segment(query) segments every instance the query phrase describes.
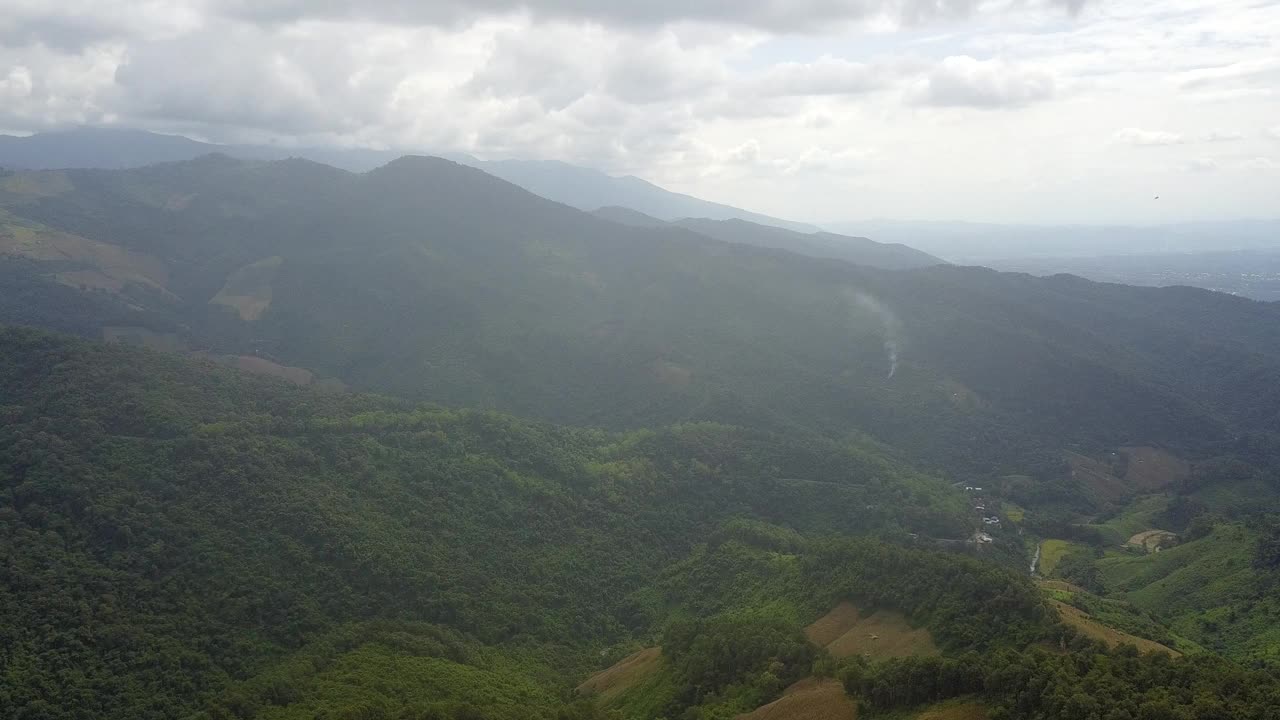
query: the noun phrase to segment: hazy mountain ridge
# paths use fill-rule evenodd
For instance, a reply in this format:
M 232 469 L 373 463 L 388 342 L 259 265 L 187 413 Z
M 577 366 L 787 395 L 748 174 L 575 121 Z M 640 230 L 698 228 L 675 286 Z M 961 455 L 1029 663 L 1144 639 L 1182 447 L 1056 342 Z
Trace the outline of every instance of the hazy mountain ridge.
M 16 217 L 165 261 L 171 297 L 152 297 L 138 289 L 98 295 L 104 325 L 131 314 L 219 354 L 266 356 L 365 388 L 461 405 L 497 407 L 561 421 L 629 427 L 694 418 L 834 432 L 851 425 L 934 459 L 999 464 L 973 425 L 1000 433 L 1010 448 L 1044 442 L 1213 444 L 1238 422 L 1243 429 L 1274 429 L 1254 374 L 1274 372 L 1280 352 L 1275 309 L 1224 296 L 1106 286 L 1062 278 L 1037 279 L 954 266 L 891 273 L 713 240 L 679 227 L 627 228 L 551 202 L 473 169 L 440 159 L 405 158 L 362 176 L 307 161 L 251 163 L 216 156 L 135 170 L 17 174 L 0 185 L 0 207 Z M 270 305 L 254 323 L 210 302 L 236 271 L 274 255 L 284 259 L 274 278 Z M 11 298 L 6 317 L 21 320 L 25 311 Z
M 867 238 L 843 236 L 831 233 L 819 232 L 806 233 L 753 223 L 740 219 L 715 220 L 704 218 L 683 218 L 668 222 L 625 207 L 611 206 L 598 209 L 592 214 L 628 226 L 653 228 L 668 225 L 681 227 L 705 236 L 728 242 L 787 250 L 812 257 L 844 260 L 858 264 L 887 269 L 907 269 L 929 267 L 946 263 L 937 258 L 901 244 L 889 245 L 876 242 Z
M 86 128 L 21 137 L 0 136 L 0 167 L 19 169 L 64 169 L 77 168 L 130 169 L 158 163 L 188 160 L 214 152 L 251 160 L 279 160 L 297 156 L 355 172 L 370 171 L 407 154 L 423 154 L 414 151 L 311 147 L 289 148 L 247 145 L 221 145 L 136 130 Z M 588 211 L 616 204 L 671 220 L 685 217 L 734 218 L 806 232 L 816 231 L 817 227 L 776 218 L 666 190 L 633 176 L 615 177 L 593 169 L 552 161 L 499 160 L 485 161 L 460 153 L 445 153 L 446 158 L 484 170 L 549 199 Z

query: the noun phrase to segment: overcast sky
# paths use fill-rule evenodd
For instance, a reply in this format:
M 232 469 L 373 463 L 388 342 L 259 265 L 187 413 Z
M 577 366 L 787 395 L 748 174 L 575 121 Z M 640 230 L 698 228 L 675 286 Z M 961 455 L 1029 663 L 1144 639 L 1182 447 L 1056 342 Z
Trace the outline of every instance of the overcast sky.
M 84 123 L 138 127 L 220 141 L 350 145 L 463 151 L 485 158 L 551 158 L 644 177 L 666 187 L 776 215 L 814 221 L 879 217 L 1010 222 L 1146 222 L 1280 216 L 1280 0 L 471 0 L 0 0 L 0 130 L 20 133 Z

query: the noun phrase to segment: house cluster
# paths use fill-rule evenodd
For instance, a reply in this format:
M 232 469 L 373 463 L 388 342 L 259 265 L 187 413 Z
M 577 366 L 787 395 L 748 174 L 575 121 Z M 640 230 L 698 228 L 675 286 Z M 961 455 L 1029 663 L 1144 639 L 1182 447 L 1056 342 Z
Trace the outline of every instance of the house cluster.
M 987 515 L 987 509 L 984 500 L 980 497 L 975 499 L 974 511 L 981 517 L 983 524 L 990 528 L 995 528 L 1000 526 L 1001 522 L 999 517 L 995 515 Z M 984 489 L 974 486 L 965 486 L 965 491 L 971 493 L 980 493 Z

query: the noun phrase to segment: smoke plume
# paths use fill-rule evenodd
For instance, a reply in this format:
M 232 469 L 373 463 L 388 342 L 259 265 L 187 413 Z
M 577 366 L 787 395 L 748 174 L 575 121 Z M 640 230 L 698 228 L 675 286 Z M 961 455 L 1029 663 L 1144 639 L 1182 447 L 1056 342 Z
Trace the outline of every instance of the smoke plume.
M 875 316 L 881 323 L 884 335 L 884 348 L 889 367 L 887 379 L 892 379 L 896 374 L 898 367 L 901 348 L 901 325 L 895 314 L 875 297 L 861 291 L 852 292 L 852 299 L 856 307 L 863 311 Z

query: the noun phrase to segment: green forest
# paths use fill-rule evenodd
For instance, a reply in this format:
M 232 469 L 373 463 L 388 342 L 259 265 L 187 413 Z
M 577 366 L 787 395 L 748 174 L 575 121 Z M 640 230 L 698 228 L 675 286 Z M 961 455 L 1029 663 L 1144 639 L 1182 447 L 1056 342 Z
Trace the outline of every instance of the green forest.
M 704 422 L 630 434 L 563 428 L 486 412 L 456 411 L 374 396 L 325 394 L 159 353 L 12 328 L 0 331 L 2 583 L 3 703 L 15 718 L 514 718 L 593 718 L 656 710 L 654 717 L 730 717 L 774 698 L 791 682 L 817 673 L 840 678 L 872 713 L 976 692 L 1009 717 L 1080 717 L 1074 696 L 1105 680 L 1126 702 L 1093 701 L 1100 718 L 1144 718 L 1170 702 L 1186 717 L 1271 717 L 1278 686 L 1269 675 L 1220 660 L 1103 651 L 1060 622 L 1025 575 L 995 562 L 918 546 L 926 530 L 966 528 L 964 498 L 949 483 L 906 466 L 867 440 L 805 440 Z M 942 661 L 839 662 L 805 641 L 802 628 L 841 600 L 896 610 L 933 633 L 946 654 Z M 572 691 L 583 678 L 636 646 L 660 643 L 669 660 L 662 674 L 640 693 L 611 708 Z M 1028 700 L 1026 687 L 1051 687 L 1054 694 Z
M 360 176 L 302 160 L 262 163 L 214 156 L 134 170 L 15 172 L 0 177 L 0 705 L 14 719 L 203 720 L 788 720 L 794 704 L 829 702 L 828 720 L 932 718 L 960 706 L 991 720 L 1280 718 L 1280 414 L 1280 308 L 1192 288 L 1138 288 L 952 266 L 893 271 L 711 239 L 676 225 L 630 227 L 556 204 L 448 160 L 409 157 Z

